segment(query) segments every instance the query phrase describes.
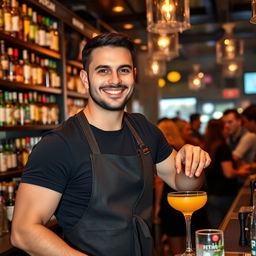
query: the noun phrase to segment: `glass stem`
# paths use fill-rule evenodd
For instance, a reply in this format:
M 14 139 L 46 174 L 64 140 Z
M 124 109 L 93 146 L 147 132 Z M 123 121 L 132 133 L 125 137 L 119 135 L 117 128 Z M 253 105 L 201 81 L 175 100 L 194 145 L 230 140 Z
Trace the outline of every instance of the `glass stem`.
M 193 252 L 192 248 L 191 237 L 191 216 L 193 215 L 184 215 L 186 224 L 186 249 L 185 254 L 189 254 Z

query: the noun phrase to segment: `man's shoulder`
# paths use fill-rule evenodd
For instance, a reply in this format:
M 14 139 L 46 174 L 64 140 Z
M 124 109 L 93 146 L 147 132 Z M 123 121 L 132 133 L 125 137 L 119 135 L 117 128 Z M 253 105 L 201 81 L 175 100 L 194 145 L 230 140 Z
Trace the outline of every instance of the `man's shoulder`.
M 242 137 L 241 139 L 251 140 L 256 141 L 256 134 L 249 131 L 246 131 Z

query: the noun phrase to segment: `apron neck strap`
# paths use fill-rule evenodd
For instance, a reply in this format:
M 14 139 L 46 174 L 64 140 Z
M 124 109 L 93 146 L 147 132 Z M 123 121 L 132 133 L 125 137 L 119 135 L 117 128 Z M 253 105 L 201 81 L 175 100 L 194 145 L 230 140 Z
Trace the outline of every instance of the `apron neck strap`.
M 79 122 L 84 134 L 88 141 L 89 145 L 90 146 L 93 153 L 95 153 L 100 154 L 100 150 L 95 138 L 93 134 L 88 121 L 84 113 L 83 114 L 83 110 L 81 110 L 76 116 Z
M 128 127 L 132 133 L 139 147 L 142 151 L 144 155 L 148 154 L 150 152 L 148 147 L 144 144 L 140 137 L 130 122 L 127 117 L 128 115 L 129 114 L 125 113 L 124 119 Z

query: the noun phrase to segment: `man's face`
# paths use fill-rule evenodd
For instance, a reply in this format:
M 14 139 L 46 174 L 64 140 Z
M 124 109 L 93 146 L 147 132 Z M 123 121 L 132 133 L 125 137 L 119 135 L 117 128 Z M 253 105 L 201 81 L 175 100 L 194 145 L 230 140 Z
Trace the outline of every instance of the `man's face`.
M 253 120 L 248 120 L 245 116 L 244 119 L 244 127 L 246 128 L 251 132 L 256 133 L 256 122 Z
M 133 93 L 134 89 L 135 77 L 135 70 L 133 64 L 132 57 L 128 49 L 121 47 L 115 47 L 106 46 L 94 49 L 91 54 L 91 61 L 89 65 L 89 70 L 87 76 L 88 83 L 90 95 L 94 103 L 95 103 L 102 108 L 109 110 L 116 111 L 123 110 L 126 104 L 131 97 Z
M 236 119 L 235 115 L 234 113 L 230 113 L 228 114 L 223 116 L 223 121 L 225 126 L 225 130 L 228 135 L 231 136 L 235 135 L 239 130 L 240 129 L 242 124 L 240 119 Z

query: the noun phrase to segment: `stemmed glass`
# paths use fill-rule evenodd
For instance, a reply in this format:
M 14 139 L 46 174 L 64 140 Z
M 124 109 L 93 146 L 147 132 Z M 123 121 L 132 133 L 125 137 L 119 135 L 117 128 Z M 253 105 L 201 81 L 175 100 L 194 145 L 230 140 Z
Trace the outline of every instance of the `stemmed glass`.
M 167 197 L 169 205 L 175 209 L 182 212 L 185 218 L 186 226 L 186 251 L 182 254 L 180 255 L 185 256 L 192 256 L 196 255 L 192 248 L 191 235 L 191 218 L 194 211 L 196 211 L 204 206 L 207 200 L 207 193 L 203 191 L 183 191 L 179 192 L 170 192 Z

